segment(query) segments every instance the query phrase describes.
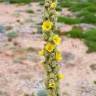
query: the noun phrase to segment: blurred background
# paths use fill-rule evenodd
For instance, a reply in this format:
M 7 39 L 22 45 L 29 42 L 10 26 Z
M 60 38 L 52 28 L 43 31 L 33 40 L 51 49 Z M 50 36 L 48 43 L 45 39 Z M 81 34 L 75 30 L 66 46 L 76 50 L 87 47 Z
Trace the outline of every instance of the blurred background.
M 43 67 L 42 62 L 44 58 L 39 56 L 38 54 L 39 50 L 43 48 L 44 43 L 45 43 L 42 36 L 41 26 L 42 22 L 44 0 L 0 0 L 0 96 L 34 96 L 34 93 L 39 95 L 40 96 L 45 96 L 43 91 L 39 93 L 38 94 L 39 90 L 43 90 L 44 88 L 44 82 L 45 72 Z M 63 60 L 58 63 L 62 66 L 60 72 L 64 74 L 64 79 L 60 81 L 60 84 L 61 96 L 96 96 L 96 0 L 58 0 L 57 12 L 58 16 L 57 23 L 57 33 L 61 36 L 62 40 L 62 41 L 61 45 L 57 47 L 61 51 L 63 58 Z

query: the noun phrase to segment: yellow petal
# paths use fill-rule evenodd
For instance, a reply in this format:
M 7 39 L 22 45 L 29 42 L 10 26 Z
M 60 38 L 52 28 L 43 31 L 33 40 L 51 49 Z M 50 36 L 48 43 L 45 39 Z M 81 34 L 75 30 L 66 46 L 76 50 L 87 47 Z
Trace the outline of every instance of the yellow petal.
M 60 52 L 56 52 L 56 60 L 58 61 L 62 60 L 62 56 Z
M 39 51 L 39 55 L 42 56 L 44 55 L 44 50 L 40 50 L 42 51 Z
M 48 52 L 52 52 L 54 50 L 55 46 L 51 43 L 47 43 L 45 47 L 45 48 Z
M 55 2 L 51 3 L 50 9 L 51 8 L 53 9 L 56 8 L 57 5 L 56 2 Z
M 51 88 L 55 88 L 55 83 L 49 83 L 48 87 Z
M 61 43 L 61 39 L 58 35 L 54 35 L 53 38 L 53 42 L 57 45 L 59 45 Z
M 60 79 L 64 79 L 64 74 L 58 74 L 58 78 Z
M 42 26 L 42 30 L 45 31 L 50 31 L 52 29 L 53 25 L 53 23 L 49 20 L 47 20 L 43 22 Z

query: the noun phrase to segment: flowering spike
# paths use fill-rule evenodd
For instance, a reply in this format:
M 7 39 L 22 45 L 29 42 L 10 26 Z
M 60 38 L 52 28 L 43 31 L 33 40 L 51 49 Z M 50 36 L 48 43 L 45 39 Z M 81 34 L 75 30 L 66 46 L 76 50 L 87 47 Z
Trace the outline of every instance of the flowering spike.
M 45 46 L 44 47 L 44 51 L 39 52 L 41 53 L 41 55 L 45 56 L 45 60 L 43 64 L 46 71 L 47 77 L 45 80 L 45 84 L 48 94 L 48 96 L 60 96 L 59 89 L 59 78 L 60 80 L 63 76 L 62 75 L 58 75 L 59 73 L 59 65 L 60 64 L 56 63 L 62 59 L 61 53 L 57 50 L 57 44 L 58 46 L 61 42 L 61 39 L 58 34 L 55 33 L 56 29 L 56 23 L 57 17 L 56 19 L 57 15 L 56 17 L 57 13 L 56 10 L 57 4 L 57 0 L 45 0 L 44 11 L 44 17 L 42 25 L 42 30 L 44 39 L 46 42 Z

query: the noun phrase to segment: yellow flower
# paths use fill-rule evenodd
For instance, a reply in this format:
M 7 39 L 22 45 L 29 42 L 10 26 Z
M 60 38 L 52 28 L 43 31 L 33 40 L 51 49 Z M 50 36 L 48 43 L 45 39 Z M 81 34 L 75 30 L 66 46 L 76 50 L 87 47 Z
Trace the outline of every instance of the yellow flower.
M 47 43 L 45 47 L 45 48 L 48 52 L 52 52 L 55 47 L 56 46 L 51 43 Z
M 55 86 L 56 86 L 54 82 L 53 83 L 49 83 L 48 87 L 51 88 L 55 88 Z
M 44 62 L 45 61 L 40 61 L 40 65 L 41 63 L 43 66 Z
M 60 52 L 58 50 L 56 53 L 55 59 L 58 61 L 62 60 L 62 56 Z
M 50 8 L 55 9 L 57 5 L 56 2 L 52 2 L 54 3 L 51 3 Z
M 64 79 L 64 75 L 63 74 L 59 74 L 57 75 L 59 79 Z
M 61 43 L 61 39 L 58 35 L 54 35 L 52 39 L 53 39 L 53 42 L 57 45 L 59 45 Z
M 39 55 L 42 56 L 44 55 L 44 50 L 42 49 L 43 50 L 39 51 Z
M 45 31 L 50 31 L 52 29 L 53 25 L 53 23 L 49 20 L 47 20 L 43 22 L 42 26 L 42 30 Z

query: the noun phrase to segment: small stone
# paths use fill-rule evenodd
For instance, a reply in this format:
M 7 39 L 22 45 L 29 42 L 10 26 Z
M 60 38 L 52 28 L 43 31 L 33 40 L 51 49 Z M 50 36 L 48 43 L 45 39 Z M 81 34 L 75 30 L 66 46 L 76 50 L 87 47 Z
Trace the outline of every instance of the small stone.
M 29 64 L 33 63 L 27 60 L 24 60 L 19 63 L 26 65 L 31 65 Z
M 95 25 L 89 24 L 79 24 L 78 26 L 82 29 L 86 31 L 87 30 L 94 29 L 95 27 Z
M 0 33 L 4 33 L 5 31 L 5 30 L 4 26 L 0 25 Z
M 65 92 L 63 92 L 62 95 L 65 96 L 69 96 L 69 93 Z
M 44 90 L 40 90 L 37 92 L 37 96 L 47 96 L 48 95 L 46 90 L 42 89 Z
M 14 27 L 10 26 L 6 26 L 5 30 L 6 29 L 8 31 L 12 29 Z
M 0 96 L 9 96 L 7 92 L 4 92 L 0 90 Z
M 32 34 L 34 34 L 38 32 L 37 28 L 32 28 Z
M 96 80 L 95 80 L 93 82 L 96 86 Z
M 13 46 L 18 46 L 19 44 L 19 43 L 15 41 L 13 44 L 15 45 Z
M 60 30 L 60 34 L 65 34 L 63 33 L 67 32 L 71 31 L 73 26 L 71 25 L 64 25 L 60 27 L 59 30 Z
M 4 52 L 6 56 L 13 57 L 15 55 L 12 53 L 13 52 L 9 50 Z
M 96 71 L 96 64 L 91 64 L 90 67 L 92 71 Z
M 11 42 L 12 40 L 12 38 L 8 38 L 8 42 Z
M 72 12 L 67 9 L 69 8 L 63 8 L 61 14 L 61 15 L 66 16 L 73 17 L 74 16 Z
M 69 63 L 75 59 L 75 55 L 69 52 L 63 52 L 63 54 L 62 55 L 65 61 L 65 62 Z

